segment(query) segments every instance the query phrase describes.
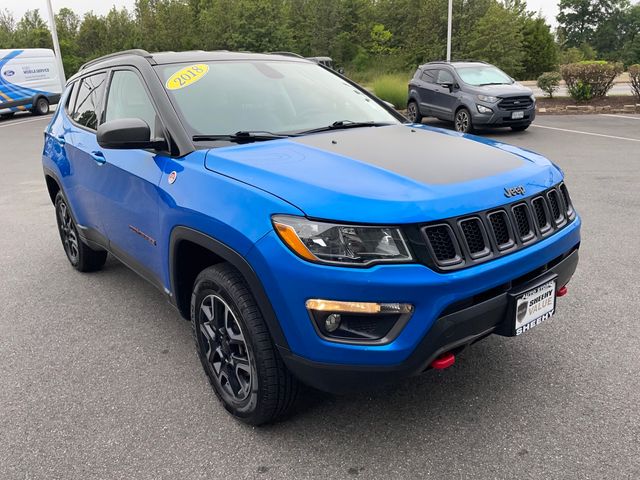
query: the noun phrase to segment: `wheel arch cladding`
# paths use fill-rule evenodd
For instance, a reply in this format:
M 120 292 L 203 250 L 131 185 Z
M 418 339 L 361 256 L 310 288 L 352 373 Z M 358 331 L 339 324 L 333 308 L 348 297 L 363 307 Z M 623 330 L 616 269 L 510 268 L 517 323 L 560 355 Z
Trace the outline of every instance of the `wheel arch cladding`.
M 254 270 L 244 257 L 233 249 L 219 241 L 199 231 L 183 226 L 178 226 L 173 229 L 170 242 L 169 259 L 171 289 L 174 296 L 176 305 L 184 319 L 190 319 L 191 295 L 194 281 L 198 274 L 207 267 L 224 262 L 229 263 L 240 273 L 248 286 L 256 301 L 276 346 L 288 348 L 288 344 L 276 316 L 273 308 L 261 282 Z
M 60 185 L 54 177 L 48 174 L 45 174 L 45 179 L 48 192 L 52 203 L 55 203 L 55 199 L 57 194 L 61 189 Z

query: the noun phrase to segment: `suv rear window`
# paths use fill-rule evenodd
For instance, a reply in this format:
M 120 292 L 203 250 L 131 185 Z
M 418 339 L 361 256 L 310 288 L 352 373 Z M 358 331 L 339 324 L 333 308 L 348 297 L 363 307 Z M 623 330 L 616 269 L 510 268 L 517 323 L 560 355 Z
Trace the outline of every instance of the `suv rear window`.
M 74 110 L 72 115 L 72 119 L 81 125 L 93 130 L 97 130 L 98 118 L 100 114 L 103 95 L 105 87 L 106 73 L 100 73 L 82 79 L 78 92 Z

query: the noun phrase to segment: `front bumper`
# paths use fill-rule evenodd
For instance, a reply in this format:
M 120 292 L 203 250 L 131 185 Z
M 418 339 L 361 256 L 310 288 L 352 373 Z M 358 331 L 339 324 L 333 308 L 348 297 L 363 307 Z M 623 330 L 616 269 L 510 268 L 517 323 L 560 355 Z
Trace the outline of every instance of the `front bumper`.
M 378 387 L 395 382 L 400 378 L 416 375 L 428 369 L 433 361 L 442 354 L 448 352 L 458 352 L 467 346 L 493 333 L 502 333 L 509 330 L 513 321 L 513 316 L 509 307 L 509 293 L 506 291 L 472 305 L 439 317 L 429 331 L 422 339 L 412 354 L 404 361 L 396 365 L 384 366 L 361 366 L 332 364 L 309 361 L 281 347 L 280 352 L 289 370 L 305 383 L 317 389 L 333 393 L 341 393 Z M 527 282 L 517 285 L 517 289 L 526 289 L 540 283 L 540 279 L 552 275 L 557 275 L 556 280 L 558 286 L 567 285 L 576 268 L 578 261 L 578 247 L 564 255 L 544 271 Z
M 363 383 L 357 381 L 367 372 L 372 374 L 376 384 L 422 371 L 439 353 L 470 343 L 491 333 L 504 319 L 505 312 L 504 295 L 511 284 L 524 278 L 529 279 L 542 267 L 551 265 L 558 275 L 558 287 L 567 282 L 575 269 L 578 254 L 563 258 L 575 250 L 580 241 L 580 218 L 576 217 L 571 224 L 544 240 L 506 256 L 462 270 L 446 273 L 438 273 L 421 264 L 381 265 L 363 269 L 334 267 L 309 263 L 299 258 L 286 248 L 273 231 L 262 238 L 246 256 L 260 279 L 270 300 L 288 345 L 278 345 L 282 356 L 289 369 L 306 383 L 321 389 L 336 392 L 351 386 L 356 388 Z M 415 311 L 398 336 L 385 345 L 367 345 L 335 342 L 324 339 L 316 332 L 304 303 L 311 298 L 368 302 L 400 302 L 413 304 Z M 484 300 L 469 307 L 465 303 L 474 298 Z M 487 298 L 487 292 L 494 292 L 496 298 Z M 371 376 L 364 384 L 371 384 Z
M 532 123 L 535 118 L 536 113 L 535 104 L 530 108 L 524 110 L 524 117 L 521 119 L 512 119 L 512 111 L 503 110 L 498 108 L 496 104 L 486 104 L 478 101 L 478 103 L 492 109 L 491 113 L 479 113 L 477 107 L 472 110 L 472 121 L 475 126 L 483 126 L 502 127 L 526 125 Z

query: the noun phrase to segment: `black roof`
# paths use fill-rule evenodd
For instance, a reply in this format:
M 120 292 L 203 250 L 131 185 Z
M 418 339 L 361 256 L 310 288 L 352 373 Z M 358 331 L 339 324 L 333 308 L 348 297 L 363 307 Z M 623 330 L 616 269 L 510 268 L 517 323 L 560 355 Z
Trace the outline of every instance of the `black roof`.
M 97 58 L 86 63 L 80 68 L 80 72 L 89 69 L 128 62 L 134 60 L 146 59 L 152 65 L 190 62 L 213 61 L 236 60 L 267 60 L 308 61 L 302 57 L 288 52 L 263 53 L 241 52 L 232 52 L 224 50 L 214 51 L 204 51 L 200 50 L 177 52 L 170 51 L 164 52 L 151 53 L 141 49 L 134 49 L 114 53 Z

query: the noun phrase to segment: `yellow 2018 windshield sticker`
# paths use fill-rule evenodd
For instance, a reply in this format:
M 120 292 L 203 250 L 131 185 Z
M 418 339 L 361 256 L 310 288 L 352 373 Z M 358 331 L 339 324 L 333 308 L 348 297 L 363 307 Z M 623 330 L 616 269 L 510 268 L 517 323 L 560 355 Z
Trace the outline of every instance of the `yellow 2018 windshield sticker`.
M 206 64 L 196 64 L 184 68 L 176 72 L 167 80 L 165 85 L 168 90 L 176 90 L 184 88 L 196 82 L 205 76 L 209 70 L 209 66 Z

